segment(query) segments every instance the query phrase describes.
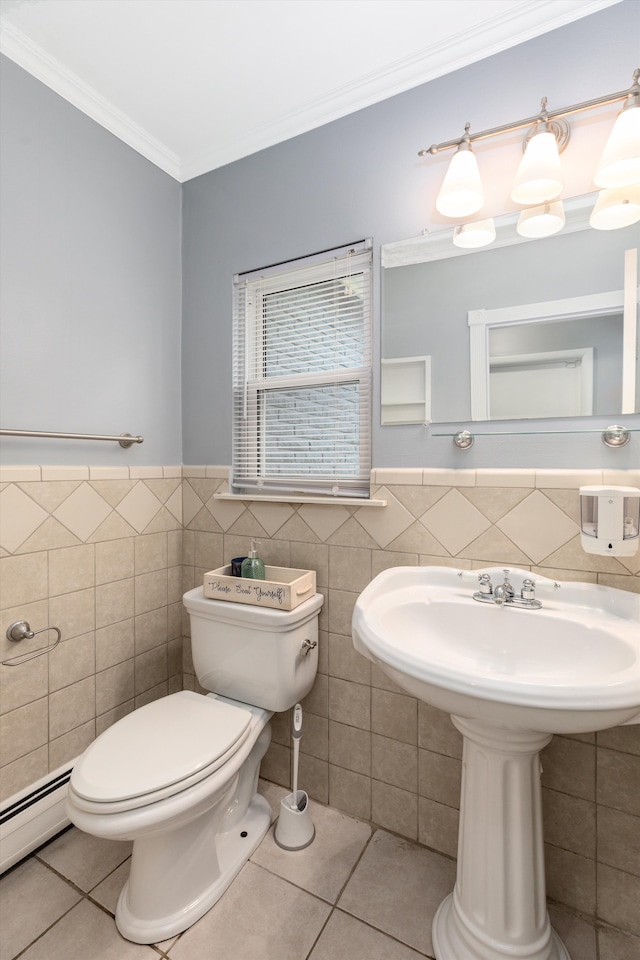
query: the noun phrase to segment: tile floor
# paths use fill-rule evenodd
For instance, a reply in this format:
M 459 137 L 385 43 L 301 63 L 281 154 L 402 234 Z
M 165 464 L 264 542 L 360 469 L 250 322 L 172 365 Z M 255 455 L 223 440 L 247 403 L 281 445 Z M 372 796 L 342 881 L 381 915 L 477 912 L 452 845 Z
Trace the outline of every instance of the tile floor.
M 178 937 L 150 946 L 132 944 L 119 936 L 113 918 L 117 896 L 127 876 L 130 844 L 95 839 L 72 827 L 6 874 L 0 882 L 0 960 L 151 960 L 163 957 L 172 960 L 345 960 L 419 960 L 433 957 L 430 929 L 434 910 L 455 883 L 455 865 L 451 860 L 415 844 L 313 802 L 312 809 L 317 838 L 305 851 L 283 852 L 269 834 L 219 902 L 201 920 Z M 626 960 L 628 944 L 602 941 L 599 954 L 594 927 L 567 912 L 552 908 L 552 920 L 575 960 Z M 262 780 L 261 789 L 276 813 L 286 791 Z

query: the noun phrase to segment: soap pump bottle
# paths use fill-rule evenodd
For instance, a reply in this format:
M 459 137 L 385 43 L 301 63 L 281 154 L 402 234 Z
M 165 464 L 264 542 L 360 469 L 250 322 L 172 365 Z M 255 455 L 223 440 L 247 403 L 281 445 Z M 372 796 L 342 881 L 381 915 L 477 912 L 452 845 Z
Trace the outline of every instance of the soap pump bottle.
M 265 565 L 263 560 L 257 556 L 257 548 L 258 540 L 252 538 L 251 547 L 248 557 L 243 560 L 241 570 L 241 577 L 260 580 L 265 580 Z

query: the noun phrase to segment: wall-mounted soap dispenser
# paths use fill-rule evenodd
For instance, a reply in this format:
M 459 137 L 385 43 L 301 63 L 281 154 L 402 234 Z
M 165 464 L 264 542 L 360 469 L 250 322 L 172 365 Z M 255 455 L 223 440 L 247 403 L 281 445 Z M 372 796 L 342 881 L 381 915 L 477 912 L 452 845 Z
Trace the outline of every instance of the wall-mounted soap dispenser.
M 601 555 L 622 556 L 632 556 L 637 552 L 640 541 L 639 533 L 640 519 L 640 489 L 629 487 L 600 486 L 599 485 L 580 487 L 581 527 L 581 543 L 585 552 Z

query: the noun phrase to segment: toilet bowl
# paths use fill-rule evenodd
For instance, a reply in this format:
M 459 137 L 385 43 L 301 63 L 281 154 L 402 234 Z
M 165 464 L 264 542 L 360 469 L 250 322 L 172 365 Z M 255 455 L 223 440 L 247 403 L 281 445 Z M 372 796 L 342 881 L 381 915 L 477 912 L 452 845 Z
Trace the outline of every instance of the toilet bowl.
M 160 942 L 188 928 L 213 906 L 264 837 L 271 823 L 271 806 L 257 792 L 260 763 L 270 743 L 269 719 L 274 711 L 287 709 L 310 690 L 317 668 L 317 620 L 323 597 L 315 595 L 293 611 L 269 610 L 205 599 L 200 587 L 183 598 L 191 617 L 193 655 L 199 680 L 210 692 L 205 695 L 185 690 L 143 706 L 108 728 L 75 763 L 68 789 L 67 810 L 70 820 L 87 833 L 108 839 L 133 841 L 130 874 L 117 903 L 116 924 L 123 937 L 138 943 Z M 252 703 L 233 698 L 228 693 L 252 693 Z M 211 690 L 214 682 L 224 693 Z

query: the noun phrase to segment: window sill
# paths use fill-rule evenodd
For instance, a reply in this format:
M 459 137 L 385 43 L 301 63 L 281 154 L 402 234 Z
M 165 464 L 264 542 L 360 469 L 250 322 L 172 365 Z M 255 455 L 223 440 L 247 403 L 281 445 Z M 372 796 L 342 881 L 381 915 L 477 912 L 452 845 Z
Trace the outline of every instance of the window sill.
M 254 501 L 263 502 L 298 503 L 330 505 L 343 505 L 363 507 L 386 507 L 388 501 L 384 499 L 373 499 L 340 497 L 292 495 L 288 496 L 247 494 L 215 493 L 213 499 L 254 502 Z

